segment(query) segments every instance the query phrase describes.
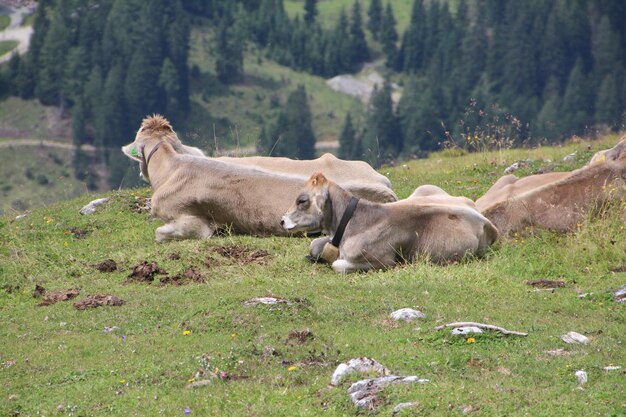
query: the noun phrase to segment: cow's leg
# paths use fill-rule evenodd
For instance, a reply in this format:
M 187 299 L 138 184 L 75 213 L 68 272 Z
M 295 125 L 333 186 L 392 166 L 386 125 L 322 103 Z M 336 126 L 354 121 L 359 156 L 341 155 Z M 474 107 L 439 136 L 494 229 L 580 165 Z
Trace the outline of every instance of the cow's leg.
M 363 271 L 373 268 L 372 264 L 368 263 L 354 263 L 349 261 L 345 259 L 338 259 L 332 263 L 332 269 L 337 273 L 350 273 L 359 271 Z
M 332 240 L 330 237 L 321 237 L 313 240 L 310 244 L 310 254 L 311 258 L 315 259 L 319 259 L 321 257 L 323 250 L 324 246 Z
M 214 229 L 209 225 L 207 221 L 198 217 L 186 215 L 187 216 L 182 216 L 161 227 L 157 228 L 156 233 L 156 242 L 162 242 L 170 240 L 195 239 L 202 239 L 209 238 L 214 234 Z

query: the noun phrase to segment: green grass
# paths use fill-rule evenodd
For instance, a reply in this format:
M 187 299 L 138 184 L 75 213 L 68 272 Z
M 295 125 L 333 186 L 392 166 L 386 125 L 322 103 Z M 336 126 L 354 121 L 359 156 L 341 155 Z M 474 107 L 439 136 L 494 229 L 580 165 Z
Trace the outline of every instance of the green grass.
M 342 9 L 346 11 L 350 15 L 355 0 L 322 0 L 317 2 L 318 14 L 317 19 L 322 25 L 325 28 L 331 29 L 335 27 Z M 409 24 L 413 0 L 390 0 L 397 23 L 397 27 L 398 33 L 402 33 Z M 304 0 L 285 0 L 285 8 L 288 14 L 292 17 L 298 15 L 302 18 L 304 14 Z M 367 12 L 371 0 L 365 1 L 360 1 L 364 24 L 368 21 Z M 383 1 L 384 8 L 388 1 Z
M 2 31 L 7 28 L 10 24 L 11 21 L 10 16 L 4 15 L 0 15 L 0 31 Z
M 309 240 L 305 238 L 226 236 L 208 240 L 155 244 L 153 231 L 162 223 L 130 209 L 137 196 L 149 196 L 149 189 L 108 193 L 112 200 L 91 217 L 77 214 L 80 207 L 97 196 L 85 196 L 35 211 L 19 222 L 0 217 L 0 415 L 51 415 L 70 413 L 93 416 L 180 415 L 189 406 L 192 415 L 265 416 L 341 416 L 358 414 L 345 393 L 354 376 L 335 389 L 327 386 L 337 363 L 361 356 L 373 357 L 396 373 L 431 379 L 430 384 L 385 388 L 376 411 L 360 415 L 389 415 L 398 402 L 417 401 L 418 406 L 399 415 L 461 415 L 464 407 L 473 406 L 472 415 L 623 415 L 624 385 L 623 371 L 604 372 L 606 364 L 626 366 L 624 343 L 625 308 L 612 300 L 611 291 L 625 282 L 626 274 L 609 272 L 624 263 L 626 247 L 621 213 L 613 209 L 604 218 L 589 219 L 577 233 L 566 235 L 537 232 L 500 241 L 484 258 L 447 266 L 416 263 L 383 271 L 344 276 L 334 274 L 326 265 L 313 265 L 304 260 Z M 441 154 L 385 170 L 402 198 L 423 182 L 439 185 L 453 194 L 483 193 L 509 162 L 531 158 L 536 165 L 553 164 L 553 169 L 571 169 L 582 165 L 594 151 L 615 144 L 615 136 L 593 143 L 589 152 L 585 144 L 454 157 Z M 79 300 L 87 294 L 113 294 L 125 300 L 126 305 L 79 311 L 72 308 L 73 300 L 41 308 L 31 295 L 36 283 L 51 291 L 80 287 Z M 144 260 L 155 261 L 172 276 L 194 266 L 204 277 L 205 283 L 175 286 L 125 282 L 133 266 Z M 457 320 L 482 321 L 529 333 L 527 338 L 484 336 L 470 344 L 433 327 Z M 268 251 L 265 266 L 228 259 L 214 252 L 217 246 L 234 246 Z M 226 371 L 230 379 L 191 390 L 185 386 L 199 369 Z M 428 318 L 413 324 L 394 324 L 387 319 L 390 311 L 409 306 L 423 311 Z M 568 286 L 553 292 L 532 292 L 528 279 L 563 279 Z M 291 305 L 245 307 L 243 301 L 268 294 L 294 301 Z M 558 337 L 571 330 L 590 336 L 590 346 L 567 346 Z M 98 272 L 92 265 L 110 258 L 115 260 L 121 270 L 109 273 Z M 289 339 L 289 331 L 308 329 L 315 336 L 301 344 Z M 590 383 L 578 390 L 574 370 L 586 369 Z M 572 355 L 552 357 L 545 350 L 565 347 Z M 566 165 L 561 158 L 578 150 L 576 162 Z M 594 293 L 590 299 L 578 299 L 578 291 Z M 262 354 L 269 345 L 278 352 L 274 355 Z M 84 238 L 75 238 L 77 229 L 88 232 Z M 119 327 L 107 334 L 104 327 Z
M 0 146 L 0 158 L 3 162 L 0 166 L 0 214 L 4 213 L 14 216 L 34 207 L 40 207 L 48 205 L 61 199 L 68 199 L 76 197 L 86 192 L 86 186 L 75 178 L 72 166 L 72 155 L 70 151 L 34 146 L 15 146 L 6 148 Z
M 46 111 L 46 107 L 35 100 L 25 100 L 18 97 L 8 97 L 0 102 L 0 124 L 3 130 L 7 130 L 13 137 L 26 137 L 38 139 L 50 139 L 47 129 Z
M 35 18 L 35 12 L 24 17 L 23 21 L 22 22 L 22 26 L 33 26 Z
M 0 41 L 0 56 L 1 56 L 13 50 L 18 46 L 18 42 L 14 40 L 2 40 L 4 41 Z

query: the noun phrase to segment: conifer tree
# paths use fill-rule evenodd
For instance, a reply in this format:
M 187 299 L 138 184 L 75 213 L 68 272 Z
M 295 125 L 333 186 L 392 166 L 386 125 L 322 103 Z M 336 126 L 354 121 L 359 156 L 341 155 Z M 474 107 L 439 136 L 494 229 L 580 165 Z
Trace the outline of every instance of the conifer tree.
M 539 52 L 539 66 L 543 69 L 540 73 L 544 78 L 542 81 L 544 86 L 550 77 L 554 76 L 559 83 L 559 88 L 563 88 L 567 80 L 568 70 L 566 67 L 565 44 L 561 30 L 562 24 L 559 13 L 560 10 L 555 3 L 550 12 L 546 23 L 545 32 Z
M 620 41 L 619 34 L 613 30 L 608 16 L 603 16 L 600 22 L 598 29 L 596 47 L 594 51 L 594 76 L 598 87 L 603 83 L 607 76 L 617 67 L 621 68 L 624 61 L 624 50 L 620 45 Z
M 400 51 L 398 59 L 397 68 L 406 72 L 414 72 L 423 67 L 424 51 L 424 40 L 426 36 L 426 20 L 423 0 L 414 0 L 411 15 L 409 26 L 403 35 Z
M 90 71 L 87 51 L 83 48 L 79 46 L 70 49 L 67 56 L 67 62 L 64 69 L 62 89 L 63 95 L 70 105 L 76 103 L 83 95 L 84 84 L 87 80 Z
M 356 135 L 356 131 L 353 125 L 350 113 L 347 113 L 345 119 L 343 127 L 341 133 L 339 137 L 339 149 L 338 153 L 340 158 L 345 159 L 353 159 L 358 156 L 355 155 Z
M 353 68 L 368 60 L 370 56 L 368 47 L 366 41 L 365 34 L 363 30 L 361 11 L 359 0 L 355 0 L 352 10 L 349 33 L 351 58 L 351 65 Z
M 318 16 L 317 4 L 317 0 L 305 0 L 304 8 L 305 12 L 304 16 L 304 20 L 307 25 L 309 25 L 315 21 L 317 14 Z
M 94 115 L 96 132 L 95 141 L 96 146 L 111 147 L 125 144 L 131 131 L 128 127 L 128 123 L 134 123 L 129 119 L 124 98 L 124 85 L 123 72 L 121 64 L 116 64 L 108 73 L 102 89 L 100 103 L 97 114 Z M 135 122 L 135 126 L 139 123 Z
M 534 136 L 547 139 L 552 142 L 554 142 L 561 138 L 562 124 L 560 118 L 561 107 L 560 88 L 560 82 L 556 76 L 552 76 L 546 85 L 542 98 L 543 105 L 537 116 Z
M 37 81 L 35 89 L 35 93 L 42 103 L 50 105 L 62 105 L 62 100 L 61 95 L 66 54 L 69 47 L 69 41 L 63 18 L 59 11 L 55 10 L 49 29 L 46 34 L 39 56 Z
M 371 0 L 370 5 L 368 9 L 368 20 L 367 27 L 372 35 L 373 39 L 378 40 L 380 33 L 382 25 L 383 15 L 383 10 L 381 0 Z
M 404 152 L 414 155 L 421 155 L 427 151 L 437 149 L 441 131 L 442 114 L 444 105 L 441 90 L 437 84 L 428 85 L 414 77 L 409 82 L 398 106 L 404 140 Z
M 272 154 L 274 156 L 283 156 L 301 159 L 310 159 L 314 158 L 315 152 L 315 137 L 312 127 L 312 118 L 308 102 L 306 91 L 303 85 L 299 85 L 288 97 L 284 107 L 280 113 L 270 136 L 276 140 Z
M 383 49 L 386 55 L 386 67 L 394 67 L 397 60 L 398 50 L 397 46 L 398 36 L 396 29 L 396 21 L 393 14 L 393 10 L 390 3 L 387 3 L 381 23 L 380 32 L 380 41 L 383 47 Z
M 169 58 L 166 58 L 163 63 L 159 76 L 158 85 L 165 91 L 166 97 L 166 102 L 165 113 L 174 124 L 182 115 L 183 107 L 179 100 L 181 87 L 177 70 L 175 66 Z
M 583 67 L 583 60 L 579 58 L 573 68 L 569 76 L 567 85 L 564 93 L 562 107 L 562 116 L 564 131 L 565 135 L 582 135 L 589 124 L 590 106 L 593 102 L 590 98 L 587 82 Z
M 596 124 L 603 125 L 615 129 L 621 121 L 622 113 L 624 112 L 623 101 L 617 79 L 620 76 L 618 70 L 606 75 L 599 87 L 595 103 L 595 120 Z
M 403 140 L 398 119 L 393 109 L 393 104 L 391 95 L 392 91 L 391 84 L 386 80 L 381 89 L 375 88 L 370 99 L 369 108 L 368 128 L 364 140 L 364 146 L 367 160 L 374 165 L 379 166 L 381 159 L 386 159 L 394 157 L 402 150 L 403 144 Z
M 234 31 L 234 22 L 231 15 L 227 15 L 222 18 L 216 36 L 216 71 L 218 79 L 223 83 L 229 84 L 238 80 L 243 73 L 243 44 L 241 38 Z

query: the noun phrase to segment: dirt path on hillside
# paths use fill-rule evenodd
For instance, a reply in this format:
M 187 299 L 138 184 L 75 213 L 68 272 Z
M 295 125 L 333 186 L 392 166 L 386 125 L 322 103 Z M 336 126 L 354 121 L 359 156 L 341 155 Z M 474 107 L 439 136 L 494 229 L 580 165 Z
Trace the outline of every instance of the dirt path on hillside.
M 3 10 L 8 10 L 11 21 L 9 25 L 4 31 L 0 32 L 0 41 L 14 40 L 18 42 L 18 46 L 0 57 L 0 63 L 10 60 L 14 52 L 21 54 L 24 54 L 28 49 L 31 35 L 33 31 L 32 26 L 21 26 L 24 17 L 32 13 L 36 5 L 31 6 L 24 6 L 15 9 L 7 5 Z
M 46 140 L 30 139 L 15 139 L 17 140 L 0 141 L 0 149 L 4 148 L 8 148 L 18 146 L 39 146 L 56 148 L 60 149 L 71 150 L 73 151 L 77 149 L 77 146 L 71 143 L 67 143 L 55 141 Z M 80 147 L 81 151 L 92 153 L 96 152 L 98 150 L 94 145 L 85 144 Z

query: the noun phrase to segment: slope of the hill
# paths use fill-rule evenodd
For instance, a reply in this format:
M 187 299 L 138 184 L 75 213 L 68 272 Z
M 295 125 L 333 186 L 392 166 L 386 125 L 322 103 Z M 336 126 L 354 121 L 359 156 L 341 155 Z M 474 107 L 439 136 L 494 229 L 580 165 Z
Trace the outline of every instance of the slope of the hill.
M 413 375 L 430 380 L 427 384 L 389 386 L 380 393 L 371 415 L 387 415 L 400 402 L 415 403 L 397 415 L 623 415 L 626 309 L 615 301 L 612 292 L 626 281 L 624 225 L 620 207 L 611 207 L 602 217 L 588 219 L 577 232 L 566 235 L 538 232 L 501 240 L 482 258 L 444 266 L 418 262 L 383 271 L 345 276 L 335 274 L 325 265 L 314 265 L 305 260 L 309 238 L 223 236 L 208 240 L 156 244 L 153 238 L 160 221 L 149 221 L 148 214 L 139 210 L 149 189 L 109 192 L 110 201 L 91 216 L 81 216 L 77 210 L 97 195 L 83 197 L 34 211 L 22 220 L 0 219 L 0 415 L 55 415 L 126 416 L 130 415 L 329 416 L 357 415 L 346 389 L 362 375 L 351 375 L 336 388 L 327 386 L 337 365 L 360 356 L 375 358 L 397 375 Z M 385 170 L 401 198 L 423 183 L 437 184 L 453 194 L 481 195 L 514 160 L 532 160 L 524 175 L 539 169 L 569 170 L 583 165 L 595 151 L 614 145 L 615 135 L 598 142 L 572 144 L 562 147 L 453 156 L 451 151 Z M 527 337 L 487 334 L 459 338 L 433 328 L 454 321 L 479 321 L 529 333 Z M 112 295 L 126 302 L 122 305 L 80 310 L 72 306 L 94 295 Z M 420 310 L 427 316 L 414 324 L 390 321 L 389 313 L 404 306 Z M 49 294 L 59 290 L 75 299 L 39 307 L 43 290 Z M 572 330 L 588 336 L 589 345 L 566 345 L 559 337 Z M 561 280 L 565 286 L 548 292 L 528 285 L 528 280 Z M 287 301 L 273 305 L 246 305 L 246 300 L 269 295 Z M 130 279 L 134 268 L 145 261 L 144 272 L 158 268 L 159 274 L 143 274 L 144 280 Z M 588 382 L 580 384 L 574 372 L 585 370 Z M 563 162 L 563 157 L 576 152 L 573 162 Z

